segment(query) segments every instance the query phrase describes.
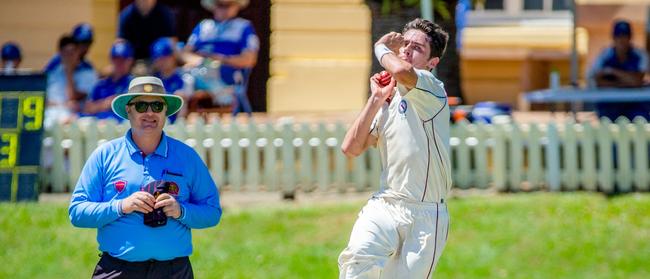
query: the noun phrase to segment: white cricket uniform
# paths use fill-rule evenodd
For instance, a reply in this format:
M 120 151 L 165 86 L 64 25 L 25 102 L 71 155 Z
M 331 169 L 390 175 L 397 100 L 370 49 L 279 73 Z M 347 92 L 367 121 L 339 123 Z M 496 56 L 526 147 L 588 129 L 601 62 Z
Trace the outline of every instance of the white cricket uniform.
M 375 116 L 370 132 L 379 139 L 377 143 L 383 168 L 380 180 L 381 190 L 374 195 L 360 213 L 352 231 L 348 246 L 339 257 L 340 278 L 429 278 L 446 243 L 449 224 L 449 217 L 444 200 L 451 187 L 451 166 L 449 152 L 449 120 L 450 116 L 446 93 L 442 82 L 436 79 L 431 72 L 424 70 L 416 70 L 418 80 L 415 88 L 407 92 L 406 88 L 398 84 L 397 91 L 389 105 L 385 104 Z

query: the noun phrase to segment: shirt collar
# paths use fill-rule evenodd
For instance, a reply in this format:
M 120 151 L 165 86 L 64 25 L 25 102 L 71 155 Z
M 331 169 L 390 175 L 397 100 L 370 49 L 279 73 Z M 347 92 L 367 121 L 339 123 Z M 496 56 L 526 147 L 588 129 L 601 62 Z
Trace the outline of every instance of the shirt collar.
M 154 152 L 154 154 L 161 156 L 166 158 L 168 153 L 168 142 L 167 137 L 164 131 L 162 133 L 161 140 L 158 146 Z M 126 145 L 129 152 L 129 154 L 133 155 L 135 153 L 139 153 L 141 152 L 140 148 L 136 145 L 132 138 L 132 132 L 130 128 L 126 133 L 125 137 L 126 141 Z

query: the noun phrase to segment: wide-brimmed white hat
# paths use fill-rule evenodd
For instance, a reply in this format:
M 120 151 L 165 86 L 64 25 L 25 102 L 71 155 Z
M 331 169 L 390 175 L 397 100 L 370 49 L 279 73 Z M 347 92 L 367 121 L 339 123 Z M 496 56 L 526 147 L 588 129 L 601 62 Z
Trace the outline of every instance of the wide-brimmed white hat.
M 227 2 L 233 2 L 237 3 L 240 7 L 242 9 L 246 8 L 249 4 L 249 0 L 201 0 L 201 5 L 206 9 L 210 11 L 213 11 L 216 5 L 216 2 L 220 1 Z
M 112 108 L 113 112 L 124 119 L 128 119 L 128 115 L 126 111 L 126 105 L 134 98 L 140 96 L 158 96 L 163 98 L 167 106 L 166 116 L 172 115 L 178 112 L 181 108 L 183 104 L 183 99 L 179 96 L 167 93 L 162 82 L 159 78 L 151 76 L 135 77 L 130 83 L 128 93 L 122 94 L 113 99 L 112 104 Z

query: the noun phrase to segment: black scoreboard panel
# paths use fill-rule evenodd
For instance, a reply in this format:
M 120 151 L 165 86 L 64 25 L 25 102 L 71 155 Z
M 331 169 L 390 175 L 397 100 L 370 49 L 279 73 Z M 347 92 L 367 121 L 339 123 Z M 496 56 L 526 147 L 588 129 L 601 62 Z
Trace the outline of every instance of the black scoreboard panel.
M 41 74 L 19 75 L 0 75 L 0 201 L 15 201 L 36 200 L 38 196 L 38 178 L 43 130 L 43 122 L 45 102 L 46 77 Z

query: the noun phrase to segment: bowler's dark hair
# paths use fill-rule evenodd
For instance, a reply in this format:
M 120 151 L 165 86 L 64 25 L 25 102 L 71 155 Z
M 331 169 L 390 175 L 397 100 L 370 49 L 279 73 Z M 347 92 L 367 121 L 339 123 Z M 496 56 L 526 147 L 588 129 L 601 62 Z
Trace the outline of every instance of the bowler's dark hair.
M 449 38 L 448 33 L 442 29 L 439 25 L 428 20 L 419 18 L 416 18 L 410 22 L 405 25 L 403 29 L 403 34 L 409 30 L 414 29 L 419 30 L 426 34 L 428 38 L 431 51 L 430 58 L 437 57 L 441 58 L 444 55 Z

